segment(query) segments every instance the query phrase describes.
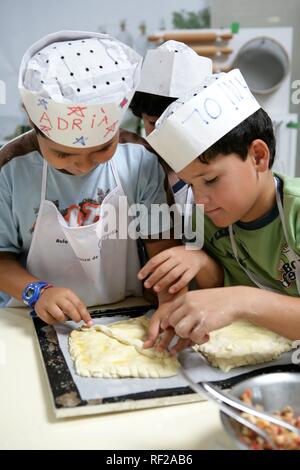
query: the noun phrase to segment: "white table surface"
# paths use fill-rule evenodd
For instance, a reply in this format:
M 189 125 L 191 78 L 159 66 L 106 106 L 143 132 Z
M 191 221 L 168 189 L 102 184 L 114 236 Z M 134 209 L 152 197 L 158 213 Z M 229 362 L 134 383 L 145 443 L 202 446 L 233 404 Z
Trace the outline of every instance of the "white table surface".
M 78 418 L 56 419 L 52 410 L 50 393 L 39 353 L 34 327 L 26 309 L 0 309 L 0 449 L 107 449 L 111 450 L 138 449 L 158 449 L 165 450 L 172 449 L 189 450 L 206 449 L 233 449 L 232 444 L 223 430 L 216 405 L 207 401 L 196 403 L 175 405 L 127 412 L 88 416 Z M 124 303 L 111 305 L 112 307 L 121 306 L 142 305 L 140 299 L 128 299 Z

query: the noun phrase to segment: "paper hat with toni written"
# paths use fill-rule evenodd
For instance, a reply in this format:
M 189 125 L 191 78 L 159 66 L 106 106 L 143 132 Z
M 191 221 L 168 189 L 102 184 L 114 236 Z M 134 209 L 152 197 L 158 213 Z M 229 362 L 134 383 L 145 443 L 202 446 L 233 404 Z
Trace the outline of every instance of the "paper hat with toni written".
M 97 33 L 76 31 L 63 31 L 48 35 L 31 46 L 24 55 L 21 63 L 19 75 L 19 88 L 23 102 L 31 120 L 45 136 L 59 144 L 74 148 L 98 146 L 111 140 L 118 130 L 121 121 L 129 105 L 140 79 L 140 72 L 142 60 L 141 56 L 132 49 L 109 35 Z
M 175 172 L 179 172 L 226 134 L 261 107 L 250 91 L 242 75 L 237 68 L 229 72 L 210 76 L 196 89 L 171 104 L 156 123 L 155 130 L 145 138 L 148 142 Z
M 178 98 L 188 90 L 192 89 L 204 80 L 205 77 L 212 74 L 212 60 L 206 57 L 199 56 L 196 52 L 185 44 L 174 40 L 169 40 L 157 48 L 153 49 L 147 51 L 142 67 L 141 80 L 138 86 L 137 91 L 168 97 Z

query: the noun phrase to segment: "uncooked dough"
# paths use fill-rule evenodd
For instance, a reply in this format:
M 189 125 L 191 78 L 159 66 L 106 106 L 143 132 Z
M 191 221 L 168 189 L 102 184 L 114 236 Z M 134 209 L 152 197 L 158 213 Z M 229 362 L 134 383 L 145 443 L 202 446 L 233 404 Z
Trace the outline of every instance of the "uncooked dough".
M 292 349 L 292 341 L 273 332 L 267 329 L 243 320 L 239 320 L 226 327 L 211 332 L 209 341 L 201 345 L 194 345 L 194 350 L 201 352 L 207 359 L 212 366 L 217 367 L 226 372 L 234 368 L 246 365 L 251 365 L 271 361 L 278 357 L 282 353 Z
M 97 324 L 90 328 L 84 327 L 78 330 L 73 330 L 69 338 L 69 347 L 71 356 L 74 361 L 76 372 L 79 376 L 90 377 L 117 378 L 118 377 L 134 377 L 147 378 L 168 377 L 176 375 L 179 364 L 176 358 L 170 355 L 167 351 L 159 352 L 152 348 L 148 349 L 143 349 L 143 343 L 147 338 L 147 334 L 149 323 L 149 319 L 145 316 L 140 317 L 104 325 Z

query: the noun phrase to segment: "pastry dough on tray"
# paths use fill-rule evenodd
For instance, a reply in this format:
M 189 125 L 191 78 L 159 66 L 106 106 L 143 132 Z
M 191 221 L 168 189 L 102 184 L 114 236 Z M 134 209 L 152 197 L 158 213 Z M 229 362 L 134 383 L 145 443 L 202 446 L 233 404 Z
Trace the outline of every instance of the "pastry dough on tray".
M 271 361 L 278 357 L 282 353 L 292 349 L 292 341 L 273 332 L 265 328 L 257 326 L 247 321 L 239 320 L 230 325 L 210 333 L 210 338 L 208 342 L 201 345 L 195 345 L 193 349 L 202 353 L 213 367 L 217 367 L 226 372 L 234 368 L 246 365 L 251 365 Z
M 149 324 L 149 319 L 145 316 L 135 318 L 106 325 L 97 324 L 90 328 L 83 327 L 79 330 L 73 330 L 69 338 L 69 347 L 71 356 L 75 364 L 76 373 L 81 376 L 90 377 L 101 377 L 106 378 L 129 377 L 151 378 L 166 377 L 176 375 L 179 364 L 176 358 L 171 356 L 167 351 L 157 352 L 153 348 L 147 349 L 143 349 L 143 344 L 147 337 L 147 333 Z

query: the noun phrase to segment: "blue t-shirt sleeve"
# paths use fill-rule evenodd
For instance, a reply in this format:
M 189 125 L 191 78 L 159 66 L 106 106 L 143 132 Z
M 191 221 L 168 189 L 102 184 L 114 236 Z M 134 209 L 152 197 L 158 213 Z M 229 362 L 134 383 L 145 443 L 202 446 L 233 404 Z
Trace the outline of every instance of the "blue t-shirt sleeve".
M 5 167 L 0 173 L 0 244 L 0 251 L 4 252 L 8 252 L 21 253 L 22 249 L 21 242 L 19 238 L 17 223 L 14 217 L 13 211 L 12 192 L 12 180 L 10 176 L 10 171 Z

